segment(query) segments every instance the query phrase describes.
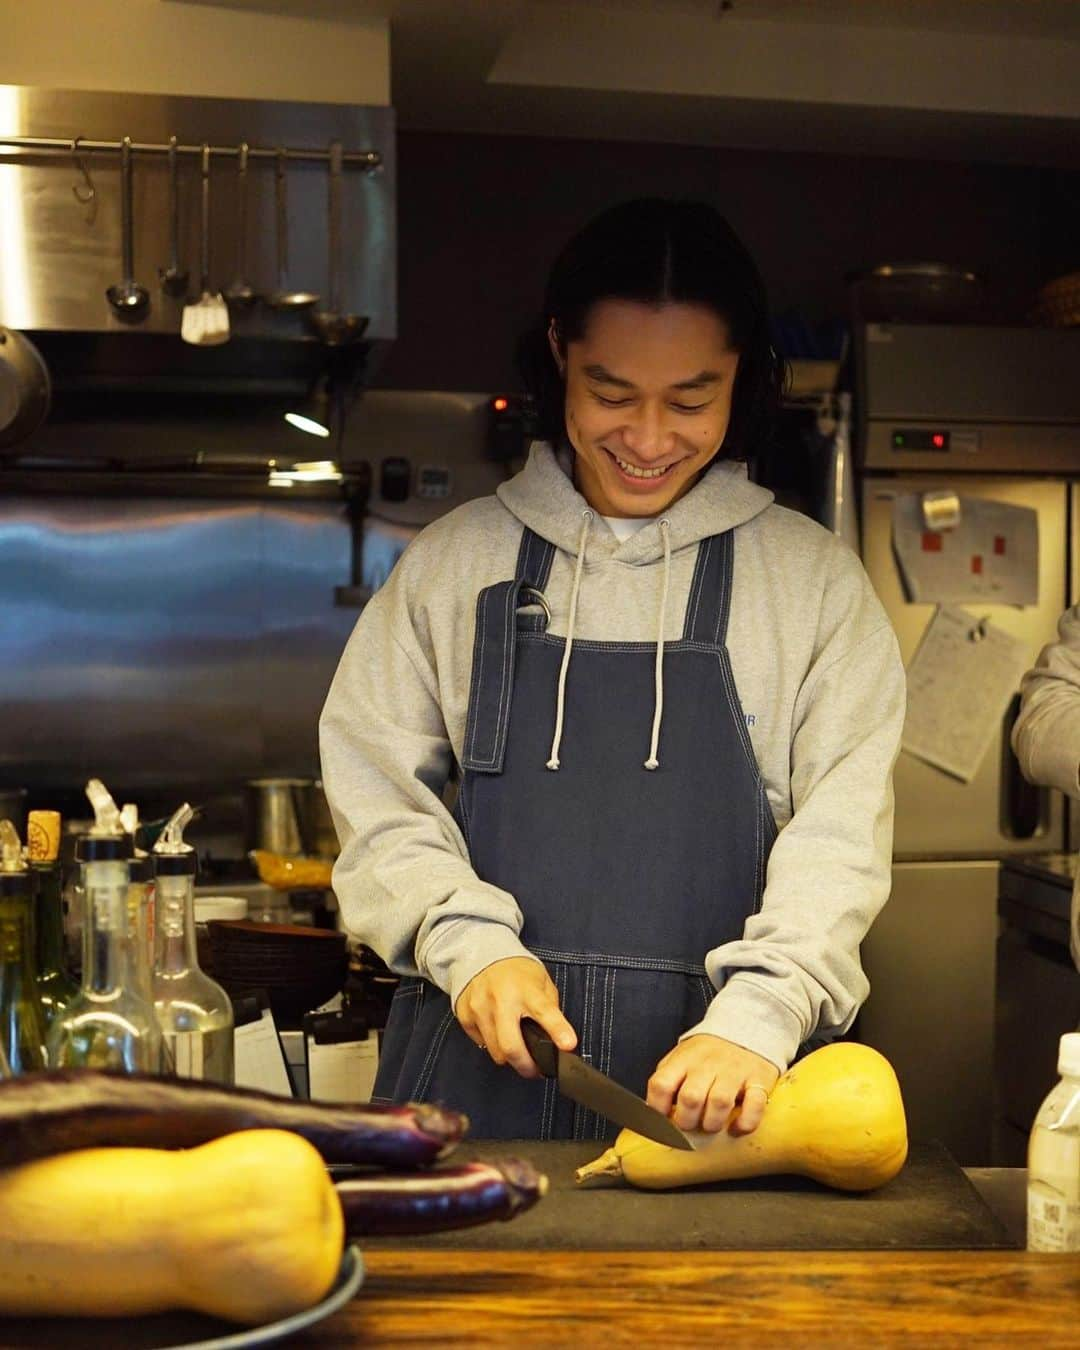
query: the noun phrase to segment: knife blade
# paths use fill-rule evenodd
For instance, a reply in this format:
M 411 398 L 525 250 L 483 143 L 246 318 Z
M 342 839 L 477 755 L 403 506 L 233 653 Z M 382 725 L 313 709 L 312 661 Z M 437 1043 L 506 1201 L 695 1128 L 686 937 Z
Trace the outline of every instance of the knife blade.
M 654 1141 L 677 1149 L 690 1150 L 694 1147 L 689 1138 L 671 1120 L 624 1087 L 591 1066 L 575 1054 L 559 1049 L 545 1030 L 532 1019 L 522 1018 L 521 1023 L 522 1034 L 529 1051 L 544 1077 L 556 1079 L 560 1093 L 581 1105 L 593 1110 L 621 1127 L 628 1128 Z

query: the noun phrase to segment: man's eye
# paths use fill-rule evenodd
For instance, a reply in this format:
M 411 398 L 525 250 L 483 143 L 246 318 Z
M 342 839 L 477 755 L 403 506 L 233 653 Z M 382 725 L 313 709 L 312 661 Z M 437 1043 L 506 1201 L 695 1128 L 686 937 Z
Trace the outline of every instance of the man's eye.
M 592 395 L 597 402 L 606 407 L 614 408 L 626 406 L 631 401 L 628 399 L 614 399 L 606 398 L 599 394 L 594 392 Z
M 672 409 L 680 413 L 689 414 L 694 414 L 703 411 L 708 405 L 708 401 L 697 405 L 688 405 L 677 403 L 671 404 Z

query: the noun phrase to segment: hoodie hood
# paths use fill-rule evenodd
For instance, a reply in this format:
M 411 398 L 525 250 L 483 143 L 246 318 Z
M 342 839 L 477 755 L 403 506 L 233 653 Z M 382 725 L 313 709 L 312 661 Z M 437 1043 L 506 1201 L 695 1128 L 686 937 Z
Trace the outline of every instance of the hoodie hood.
M 643 768 L 652 771 L 659 767 L 658 751 L 663 717 L 665 632 L 673 555 L 757 516 L 774 500 L 771 493 L 748 482 L 744 465 L 729 461 L 712 464 L 695 486 L 658 518 L 655 528 L 645 528 L 622 542 L 608 528 L 595 529 L 596 513 L 576 489 L 572 477 L 572 451 L 557 454 L 547 442 L 534 443 L 524 471 L 497 489 L 501 502 L 523 524 L 575 560 L 565 644 L 557 688 L 554 733 L 547 769 L 558 772 L 564 727 L 566 690 L 587 552 L 591 563 L 613 560 L 630 565 L 646 566 L 662 560 L 662 582 L 656 621 L 655 693 L 649 753 Z
M 591 508 L 572 483 L 572 451 L 557 454 L 547 442 L 533 443 L 524 471 L 499 486 L 496 493 L 505 507 L 523 524 L 567 554 L 578 554 L 584 513 Z M 675 553 L 697 544 L 703 539 L 745 523 L 763 512 L 773 501 L 773 493 L 748 481 L 745 464 L 723 459 L 713 463 L 694 487 L 662 514 L 669 527 L 670 550 Z M 621 543 L 607 528 L 593 527 L 588 542 L 590 560 L 601 561 L 612 557 L 629 564 L 651 564 L 661 559 L 664 551 L 660 530 L 646 528 Z

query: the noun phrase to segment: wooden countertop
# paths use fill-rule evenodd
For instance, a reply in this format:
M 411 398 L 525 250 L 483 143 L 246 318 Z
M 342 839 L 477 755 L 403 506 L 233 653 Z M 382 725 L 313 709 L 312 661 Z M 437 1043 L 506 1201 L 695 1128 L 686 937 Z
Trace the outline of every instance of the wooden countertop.
M 729 1253 L 416 1251 L 384 1249 L 366 1254 L 367 1279 L 356 1301 L 294 1342 L 305 1347 L 464 1346 L 640 1346 L 762 1346 L 776 1333 L 795 1333 L 797 1347 L 889 1344 L 979 1347 L 1011 1346 L 1074 1347 L 1080 1346 L 1080 1255 L 1042 1255 L 1019 1252 Z
M 1050 1256 L 1019 1251 L 721 1252 L 423 1250 L 382 1248 L 365 1252 L 366 1281 L 356 1300 L 297 1342 L 309 1347 L 456 1346 L 624 1346 L 764 1346 L 768 1336 L 793 1332 L 798 1350 L 821 1345 L 833 1350 L 869 1344 L 979 1348 L 1000 1346 L 1079 1347 L 1080 1343 L 1080 1255 Z M 1024 1169 L 969 1168 L 966 1175 L 1018 1243 L 1024 1242 L 1025 1175 Z

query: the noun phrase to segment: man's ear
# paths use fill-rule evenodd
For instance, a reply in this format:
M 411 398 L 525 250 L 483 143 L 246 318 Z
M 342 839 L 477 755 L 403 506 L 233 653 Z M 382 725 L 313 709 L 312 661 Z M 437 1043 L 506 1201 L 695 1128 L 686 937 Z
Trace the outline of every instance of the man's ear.
M 566 369 L 566 360 L 562 351 L 556 322 L 553 317 L 549 323 L 547 334 L 550 349 L 560 374 L 565 377 Z

